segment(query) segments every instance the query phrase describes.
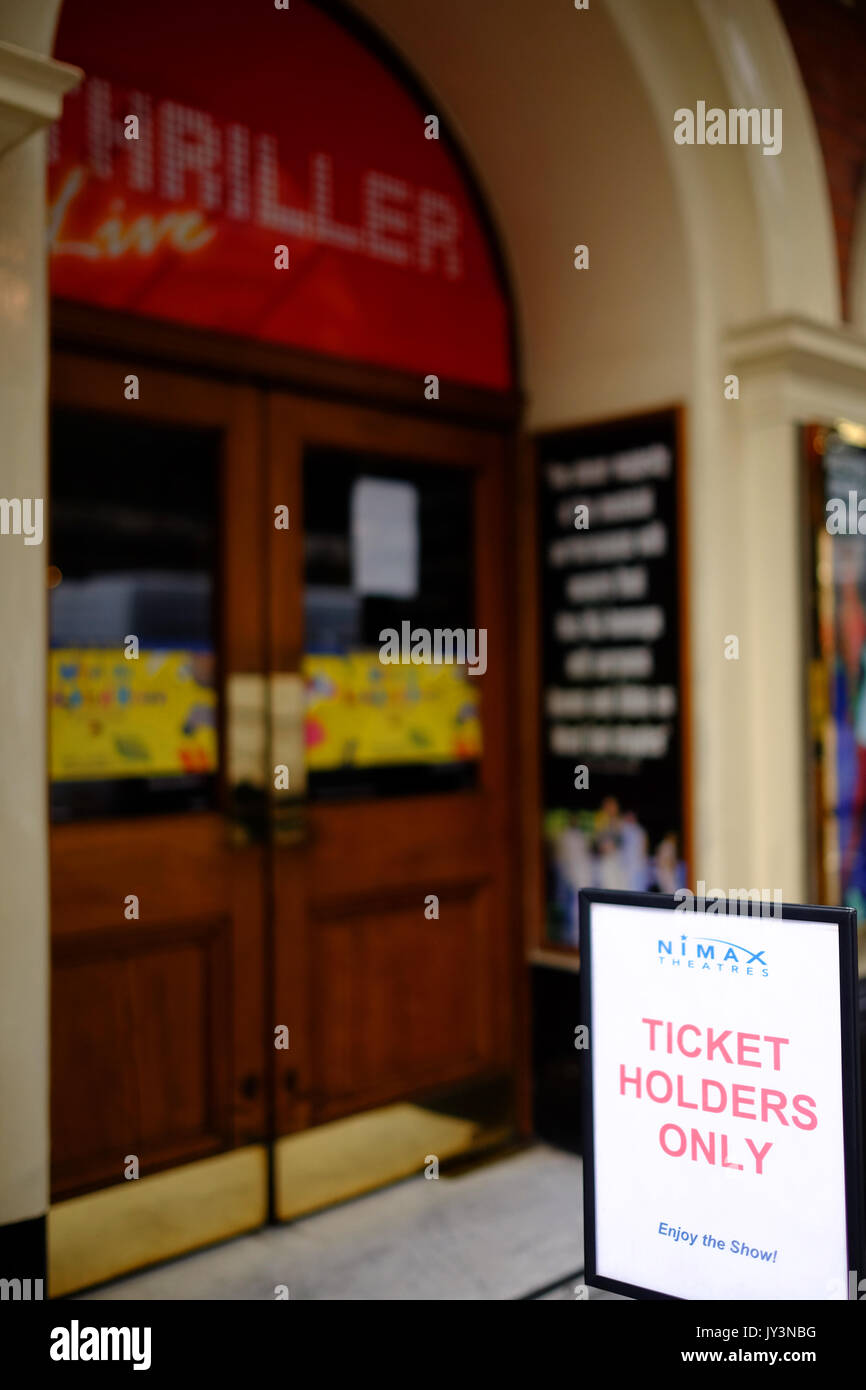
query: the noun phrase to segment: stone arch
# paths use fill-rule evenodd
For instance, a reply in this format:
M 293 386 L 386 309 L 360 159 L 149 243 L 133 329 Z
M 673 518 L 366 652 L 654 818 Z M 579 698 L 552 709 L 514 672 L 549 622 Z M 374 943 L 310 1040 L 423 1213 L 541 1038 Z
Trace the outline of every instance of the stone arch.
M 503 242 L 516 297 L 528 426 L 548 427 L 680 400 L 687 406 L 689 575 L 696 873 L 709 878 L 729 872 L 799 895 L 805 890 L 805 759 L 791 732 L 799 728 L 801 691 L 800 594 L 792 333 L 801 321 L 835 330 L 840 314 L 839 281 L 827 184 L 809 102 L 784 26 L 771 0 L 614 0 L 579 11 L 562 2 L 533 7 L 530 24 L 523 0 L 500 0 L 493 23 L 486 7 L 439 0 L 435 12 L 397 0 L 355 0 L 434 89 L 478 169 Z M 725 108 L 756 105 L 783 109 L 783 150 L 774 158 L 753 147 L 689 148 L 673 144 L 673 112 L 698 100 Z M 755 659 L 720 667 L 724 635 L 738 632 L 744 653 L 773 653 L 772 671 Z M 723 377 L 734 370 L 741 376 L 741 408 L 723 400 Z M 590 244 L 590 272 L 574 272 L 570 250 L 576 241 Z M 767 389 L 766 362 L 780 355 L 782 378 Z

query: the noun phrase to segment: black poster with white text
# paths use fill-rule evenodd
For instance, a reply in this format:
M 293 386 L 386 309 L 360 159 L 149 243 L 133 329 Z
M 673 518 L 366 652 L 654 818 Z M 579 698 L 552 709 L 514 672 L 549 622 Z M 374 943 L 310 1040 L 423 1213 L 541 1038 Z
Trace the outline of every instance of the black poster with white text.
M 579 945 L 577 894 L 581 887 L 672 892 L 687 882 L 683 838 L 680 583 L 678 560 L 680 536 L 677 413 L 673 411 L 544 435 L 538 441 L 540 551 L 542 568 L 543 768 L 544 832 L 547 850 L 547 937 L 552 943 Z

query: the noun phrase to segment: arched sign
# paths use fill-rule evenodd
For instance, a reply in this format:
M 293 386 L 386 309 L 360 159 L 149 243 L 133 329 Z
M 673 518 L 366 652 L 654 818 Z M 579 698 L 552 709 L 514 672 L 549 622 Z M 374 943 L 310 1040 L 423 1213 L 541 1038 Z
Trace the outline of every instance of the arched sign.
M 119 9 L 113 0 L 67 0 L 62 11 L 55 56 L 84 68 L 86 81 L 65 103 L 63 118 L 51 131 L 49 158 L 51 285 L 54 296 L 349 359 L 501 390 L 511 385 L 508 308 L 497 266 L 467 179 L 430 116 L 379 57 L 310 0 L 292 0 L 289 7 L 165 0 Z

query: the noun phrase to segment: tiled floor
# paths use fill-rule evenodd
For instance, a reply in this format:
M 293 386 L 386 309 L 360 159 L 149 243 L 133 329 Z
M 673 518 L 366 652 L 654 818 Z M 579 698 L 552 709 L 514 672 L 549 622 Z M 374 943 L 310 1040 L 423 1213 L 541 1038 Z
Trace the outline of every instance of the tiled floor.
M 511 1300 L 537 1296 L 544 1299 L 574 1298 L 583 1263 L 580 1160 L 572 1155 L 539 1145 L 456 1176 L 429 1180 L 419 1176 L 313 1216 L 259 1232 L 98 1289 L 82 1297 L 98 1299 L 274 1299 L 277 1285 L 286 1285 L 292 1300 Z

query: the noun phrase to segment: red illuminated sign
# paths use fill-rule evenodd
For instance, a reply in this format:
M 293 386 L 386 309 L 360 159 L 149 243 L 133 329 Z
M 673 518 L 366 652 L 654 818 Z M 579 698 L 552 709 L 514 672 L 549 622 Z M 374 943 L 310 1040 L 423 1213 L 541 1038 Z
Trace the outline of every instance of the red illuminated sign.
M 394 76 L 361 43 L 305 0 L 295 0 L 289 11 L 221 5 L 219 18 L 200 0 L 174 6 L 160 0 L 121 18 L 111 0 L 71 0 L 64 6 L 56 56 L 84 67 L 87 78 L 52 131 L 48 161 L 53 294 L 172 321 L 495 388 L 510 385 L 507 310 L 489 247 L 459 169 L 441 142 L 425 138 L 425 114 Z M 231 82 L 214 80 L 231 65 Z

